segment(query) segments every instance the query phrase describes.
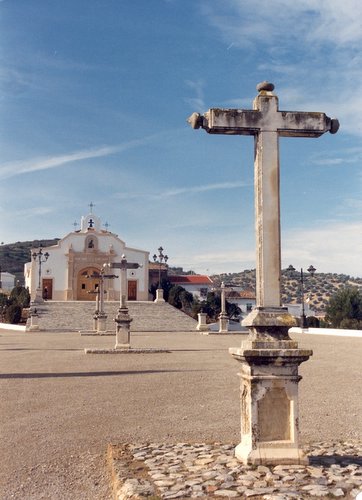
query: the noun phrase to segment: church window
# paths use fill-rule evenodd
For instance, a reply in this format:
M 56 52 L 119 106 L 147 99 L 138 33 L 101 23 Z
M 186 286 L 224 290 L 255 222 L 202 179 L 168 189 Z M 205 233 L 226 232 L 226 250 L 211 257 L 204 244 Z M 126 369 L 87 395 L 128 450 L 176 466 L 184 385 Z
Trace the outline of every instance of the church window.
M 86 289 L 86 285 L 83 283 L 82 283 L 81 287 L 84 291 Z

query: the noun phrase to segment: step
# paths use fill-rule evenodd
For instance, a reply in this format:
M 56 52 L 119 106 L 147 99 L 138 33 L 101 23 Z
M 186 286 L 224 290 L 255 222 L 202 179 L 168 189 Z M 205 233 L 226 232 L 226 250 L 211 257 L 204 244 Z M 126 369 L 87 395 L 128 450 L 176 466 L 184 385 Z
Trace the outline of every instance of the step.
M 197 321 L 167 303 L 141 302 L 133 302 L 128 302 L 129 315 L 132 317 L 131 327 L 131 331 L 196 331 Z M 93 330 L 93 319 L 95 308 L 95 302 L 79 301 L 48 301 L 36 306 L 39 316 L 39 327 L 43 330 L 66 331 Z M 115 330 L 115 326 L 114 319 L 117 314 L 119 306 L 119 302 L 106 302 L 104 309 L 107 316 L 107 330 Z

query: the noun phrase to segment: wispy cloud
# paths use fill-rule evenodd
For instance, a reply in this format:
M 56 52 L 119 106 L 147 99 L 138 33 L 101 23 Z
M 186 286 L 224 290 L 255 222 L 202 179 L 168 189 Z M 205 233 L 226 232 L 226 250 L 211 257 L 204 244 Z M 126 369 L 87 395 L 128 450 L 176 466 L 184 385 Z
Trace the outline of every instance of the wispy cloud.
M 285 39 L 303 38 L 310 42 L 330 42 L 334 45 L 358 45 L 362 38 L 360 23 L 362 12 L 362 3 L 358 0 L 346 0 L 342 2 L 338 0 L 289 0 L 261 0 L 257 3 L 253 0 L 225 0 L 221 6 L 219 2 L 204 2 L 203 11 L 212 25 L 219 29 L 228 46 L 241 46 L 263 40 L 266 44 L 283 46 Z
M 165 197 L 170 197 L 177 196 L 185 194 L 196 194 L 209 191 L 221 190 L 238 189 L 242 188 L 247 186 L 247 184 L 243 182 L 224 182 L 226 183 L 221 183 L 201 185 L 197 186 L 177 188 L 172 189 L 164 191 L 165 192 L 160 193 L 160 196 Z
M 355 251 L 356 248 L 362 249 L 362 222 L 347 223 L 335 222 L 329 222 L 320 227 L 301 230 L 295 229 L 285 233 L 283 239 L 282 248 L 283 268 L 291 263 L 296 267 L 303 267 L 308 266 L 312 263 L 320 272 L 337 272 L 349 274 L 353 276 L 362 276 L 362 263 L 360 252 Z
M 193 81 L 195 80 L 186 80 L 185 82 L 186 86 L 190 88 L 196 95 L 192 97 L 185 97 L 184 100 L 190 107 L 192 109 L 200 112 L 205 110 L 206 106 L 204 100 L 204 95 L 203 91 L 204 83 L 202 80 Z
M 4 163 L 0 165 L 0 179 L 5 179 L 19 175 L 33 172 L 61 167 L 72 163 L 94 158 L 109 156 L 138 146 L 143 145 L 152 140 L 156 136 L 149 136 L 144 138 L 132 140 L 122 144 L 114 146 L 103 146 L 101 147 L 77 151 L 66 154 L 29 159 Z
M 156 192 L 121 192 L 114 195 L 117 199 L 127 200 L 135 199 L 162 200 L 166 198 L 169 198 L 186 195 L 191 195 L 214 191 L 227 190 L 240 189 L 249 186 L 249 184 L 242 182 L 225 182 L 223 183 L 208 184 L 188 187 L 187 186 L 181 187 L 171 188 Z
M 277 91 L 283 102 L 281 108 L 285 110 L 284 104 L 290 102 L 299 109 L 313 109 L 323 111 L 333 117 L 338 117 L 341 123 L 341 132 L 362 136 L 362 125 L 356 110 L 362 108 L 362 57 L 360 49 L 362 41 L 362 33 L 360 21 L 362 17 L 362 2 L 358 0 L 296 0 L 292 2 L 288 0 L 261 0 L 257 3 L 253 0 L 226 0 L 221 4 L 211 0 L 203 3 L 203 13 L 208 23 L 212 25 L 225 45 L 225 50 L 231 45 L 252 55 L 258 72 L 270 79 L 276 77 Z M 259 50 L 261 40 L 265 50 Z

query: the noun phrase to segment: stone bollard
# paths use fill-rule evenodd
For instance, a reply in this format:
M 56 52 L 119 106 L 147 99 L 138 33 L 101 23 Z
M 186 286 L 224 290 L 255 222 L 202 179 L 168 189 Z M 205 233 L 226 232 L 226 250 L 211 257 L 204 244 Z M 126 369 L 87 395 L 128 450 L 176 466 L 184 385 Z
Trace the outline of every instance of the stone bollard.
M 165 302 L 163 294 L 164 294 L 164 290 L 161 288 L 156 290 L 156 298 L 154 302 L 157 303 L 163 303 Z
M 197 330 L 202 332 L 209 331 L 209 328 L 206 322 L 207 314 L 205 313 L 198 313 L 198 323 L 196 327 Z
M 26 328 L 29 331 L 38 331 L 40 330 L 39 325 L 39 316 L 37 312 L 37 311 L 36 307 L 35 309 L 30 311 L 30 326 Z

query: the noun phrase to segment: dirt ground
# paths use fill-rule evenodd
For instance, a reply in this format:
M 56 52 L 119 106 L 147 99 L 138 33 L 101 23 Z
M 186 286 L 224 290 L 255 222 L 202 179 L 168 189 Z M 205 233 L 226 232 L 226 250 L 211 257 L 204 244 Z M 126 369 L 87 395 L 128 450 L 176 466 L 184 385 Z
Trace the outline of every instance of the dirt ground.
M 0 331 L 0 385 L 1 389 L 0 412 L 0 496 L 1 500 L 18 499 L 106 500 L 111 498 L 110 483 L 105 458 L 108 443 L 174 442 L 204 442 L 217 441 L 236 444 L 239 440 L 240 424 L 238 363 L 228 354 L 228 347 L 239 347 L 241 335 L 207 336 L 196 333 L 134 333 L 131 342 L 133 347 L 151 347 L 168 348 L 168 353 L 113 355 L 84 355 L 84 347 L 113 347 L 114 337 L 84 337 L 76 333 L 18 332 Z M 302 442 L 357 440 L 362 439 L 362 338 L 349 338 L 294 335 L 302 347 L 313 348 L 314 356 L 299 368 L 303 379 L 299 385 L 301 437 Z

